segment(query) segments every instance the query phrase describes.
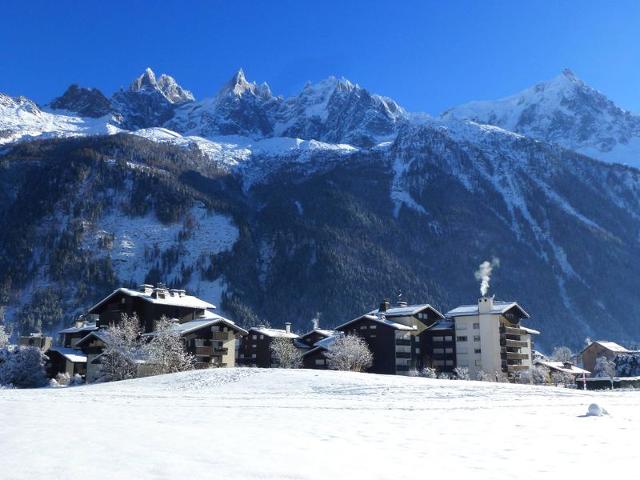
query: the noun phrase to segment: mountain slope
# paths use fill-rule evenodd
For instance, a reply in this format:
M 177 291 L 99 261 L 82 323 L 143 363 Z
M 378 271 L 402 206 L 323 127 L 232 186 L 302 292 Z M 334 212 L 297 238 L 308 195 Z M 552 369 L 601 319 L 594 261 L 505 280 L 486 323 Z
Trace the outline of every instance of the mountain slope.
M 494 125 L 541 140 L 560 144 L 565 147 L 605 161 L 640 166 L 640 117 L 622 109 L 616 105 L 604 95 L 586 84 L 570 71 L 566 70 L 550 81 L 538 84 L 512 96 L 493 101 L 474 101 L 448 110 L 442 114 L 443 118 L 469 119 L 481 123 Z

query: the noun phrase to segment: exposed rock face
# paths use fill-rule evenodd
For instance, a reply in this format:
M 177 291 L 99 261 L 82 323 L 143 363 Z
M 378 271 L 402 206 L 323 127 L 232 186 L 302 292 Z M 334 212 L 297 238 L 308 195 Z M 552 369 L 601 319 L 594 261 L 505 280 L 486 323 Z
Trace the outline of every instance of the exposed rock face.
M 112 113 L 112 105 L 108 98 L 104 96 L 100 90 L 91 88 L 86 88 L 73 84 L 67 89 L 63 95 L 53 100 L 50 104 L 51 109 L 64 110 L 77 113 L 83 116 L 97 118 Z

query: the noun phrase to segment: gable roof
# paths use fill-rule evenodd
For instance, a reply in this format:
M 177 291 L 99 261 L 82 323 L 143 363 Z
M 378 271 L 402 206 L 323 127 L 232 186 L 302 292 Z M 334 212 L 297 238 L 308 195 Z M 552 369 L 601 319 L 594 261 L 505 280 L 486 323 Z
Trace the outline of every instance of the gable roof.
M 83 352 L 75 349 L 62 347 L 52 347 L 48 351 L 56 352 L 63 356 L 67 360 L 73 363 L 86 363 L 87 359 L 87 356 L 83 354 Z
M 117 295 L 121 294 L 132 297 L 136 297 L 153 304 L 172 306 L 195 309 L 214 309 L 214 305 L 191 295 L 168 295 L 163 298 L 157 298 L 148 293 L 126 288 L 119 288 L 90 308 L 87 313 L 98 313 L 97 311 L 112 298 Z
M 389 327 L 398 330 L 416 331 L 418 327 L 414 326 L 409 326 L 388 320 L 385 315 L 381 314 L 365 314 L 336 327 L 336 330 L 339 330 L 353 323 L 363 320 L 369 320 Z
M 290 338 L 295 339 L 299 338 L 299 335 L 292 332 L 288 332 L 283 329 L 276 329 L 264 327 L 251 327 L 248 332 L 254 332 L 273 338 Z
M 620 353 L 634 353 L 634 351 L 628 349 L 614 342 L 610 341 L 604 341 L 600 340 L 598 341 L 594 341 L 584 348 L 581 353 L 583 352 L 594 344 L 597 344 L 606 349 L 613 352 Z
M 387 317 L 401 317 L 412 316 L 424 310 L 429 310 L 434 313 L 440 318 L 445 318 L 443 314 L 429 304 L 420 304 L 418 305 L 411 305 L 391 307 L 382 312 L 381 313 L 379 309 L 372 310 L 369 314 L 376 315 L 374 314 L 383 313 Z
M 345 333 L 341 332 L 336 332 L 331 336 L 327 337 L 314 343 L 314 347 L 302 355 L 305 356 L 314 352 L 321 350 L 325 351 L 329 349 L 337 339 Z
M 83 345 L 91 340 L 92 338 L 101 341 L 106 344 L 110 344 L 110 338 L 109 334 L 107 330 L 102 328 L 91 332 L 87 335 L 79 340 L 76 344 L 76 348 L 80 348 L 82 344 Z
M 315 333 L 316 333 L 324 337 L 329 337 L 335 333 L 334 330 L 322 329 L 316 328 L 300 336 L 300 338 L 305 338 Z
M 567 365 L 563 362 L 557 361 L 538 361 L 534 363 L 537 365 L 542 365 L 556 371 L 560 371 L 565 373 L 578 374 L 590 374 L 591 372 L 578 367 L 572 364 Z
M 62 334 L 72 333 L 87 332 L 96 330 L 99 328 L 94 324 L 90 324 L 88 325 L 84 325 L 80 327 L 72 327 L 61 330 L 57 333 Z
M 200 329 L 222 324 L 237 331 L 238 332 L 246 335 L 249 332 L 238 326 L 232 321 L 216 314 L 212 312 L 206 312 L 209 314 L 202 318 L 182 323 L 176 323 L 171 329 L 181 335 L 186 335 Z M 158 332 L 150 332 L 141 336 L 148 337 L 155 336 Z
M 514 308 L 519 310 L 524 318 L 530 318 L 529 314 L 516 302 L 494 301 L 490 314 L 497 315 L 503 314 Z M 461 305 L 445 313 L 447 317 L 470 316 L 475 315 L 479 315 L 479 311 L 477 303 L 472 305 Z

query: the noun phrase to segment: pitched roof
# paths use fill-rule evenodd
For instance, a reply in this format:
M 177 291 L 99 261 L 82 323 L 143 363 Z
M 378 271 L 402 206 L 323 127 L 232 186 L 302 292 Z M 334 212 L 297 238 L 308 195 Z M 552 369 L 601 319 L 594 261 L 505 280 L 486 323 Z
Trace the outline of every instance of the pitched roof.
M 334 335 L 325 338 L 314 343 L 314 346 L 309 351 L 305 352 L 304 356 L 305 355 L 321 350 L 325 351 L 329 349 L 337 339 L 345 333 L 341 332 L 335 332 Z
M 287 332 L 286 330 L 282 329 L 276 329 L 264 327 L 252 327 L 248 330 L 251 332 L 255 332 L 272 338 L 290 338 L 294 339 L 299 338 L 299 335 L 291 332 Z
M 87 356 L 83 354 L 83 352 L 75 349 L 62 347 L 53 347 L 48 350 L 51 351 L 56 352 L 63 356 L 66 359 L 74 363 L 85 363 L 87 360 Z
M 439 320 L 435 322 L 432 326 L 427 329 L 431 331 L 438 330 L 450 330 L 455 328 L 455 323 L 451 320 L 446 319 L 444 320 Z
M 603 341 L 599 340 L 593 342 L 583 349 L 583 352 L 593 344 L 597 344 L 610 351 L 618 353 L 634 353 L 634 351 L 628 349 L 614 342 L 610 341 Z
M 316 333 L 326 338 L 334 334 L 334 330 L 322 329 L 316 328 L 302 335 L 301 334 L 301 338 L 304 338 L 313 334 Z
M 547 367 L 553 370 L 560 371 L 565 373 L 578 374 L 588 374 L 592 373 L 588 371 L 571 364 L 568 365 L 563 362 L 555 361 L 537 361 L 536 364 L 542 365 Z
M 365 314 L 336 327 L 336 331 L 358 321 L 365 319 L 373 321 L 377 323 L 385 325 L 397 330 L 405 330 L 412 331 L 417 330 L 417 326 L 409 326 L 388 320 L 383 314 L 376 315 L 372 314 Z
M 101 341 L 106 344 L 109 344 L 110 338 L 108 331 L 102 328 L 91 332 L 87 335 L 83 337 L 76 343 L 76 347 L 78 347 L 86 342 L 91 338 L 94 338 Z
M 513 308 L 519 309 L 525 318 L 529 318 L 529 314 L 516 302 L 494 301 L 491 309 L 490 314 L 503 314 L 512 309 Z M 459 306 L 447 312 L 445 316 L 450 317 L 465 316 L 478 315 L 479 311 L 477 303 L 472 305 L 465 305 Z
M 80 327 L 72 327 L 61 330 L 57 333 L 61 334 L 72 333 L 87 332 L 96 330 L 99 328 L 94 324 L 90 324 L 88 325 L 84 325 Z
M 371 314 L 383 313 L 387 317 L 398 317 L 411 316 L 416 314 L 426 309 L 429 309 L 441 318 L 445 318 L 443 314 L 429 304 L 421 304 L 417 305 L 411 305 L 391 307 L 382 312 L 378 308 L 368 313 Z
M 176 323 L 172 328 L 172 330 L 182 335 L 188 334 L 203 328 L 221 324 L 225 325 L 243 334 L 247 334 L 249 332 L 238 326 L 232 321 L 216 314 L 212 312 L 206 312 L 209 314 L 202 318 L 183 323 Z M 144 336 L 155 336 L 157 332 L 152 332 L 142 335 Z
M 193 296 L 189 295 L 173 295 L 169 294 L 164 297 L 166 298 L 157 298 L 148 293 L 126 288 L 118 288 L 109 295 L 93 306 L 88 311 L 89 313 L 93 313 L 117 294 L 123 294 L 132 297 L 137 297 L 152 304 L 173 306 L 196 309 L 212 309 L 216 307 L 212 304 Z

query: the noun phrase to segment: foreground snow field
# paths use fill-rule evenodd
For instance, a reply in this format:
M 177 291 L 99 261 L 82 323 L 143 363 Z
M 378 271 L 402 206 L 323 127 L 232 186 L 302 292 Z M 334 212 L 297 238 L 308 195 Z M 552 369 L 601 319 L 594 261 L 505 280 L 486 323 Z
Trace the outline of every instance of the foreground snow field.
M 352 479 L 461 478 L 559 478 L 564 474 L 589 478 L 635 471 L 640 392 L 586 392 L 555 388 L 305 370 L 267 370 L 239 368 L 199 371 L 122 382 L 61 389 L 0 390 L 0 479 L 181 479 L 315 479 L 348 478 Z M 600 417 L 584 417 L 591 402 L 601 404 L 611 415 Z

